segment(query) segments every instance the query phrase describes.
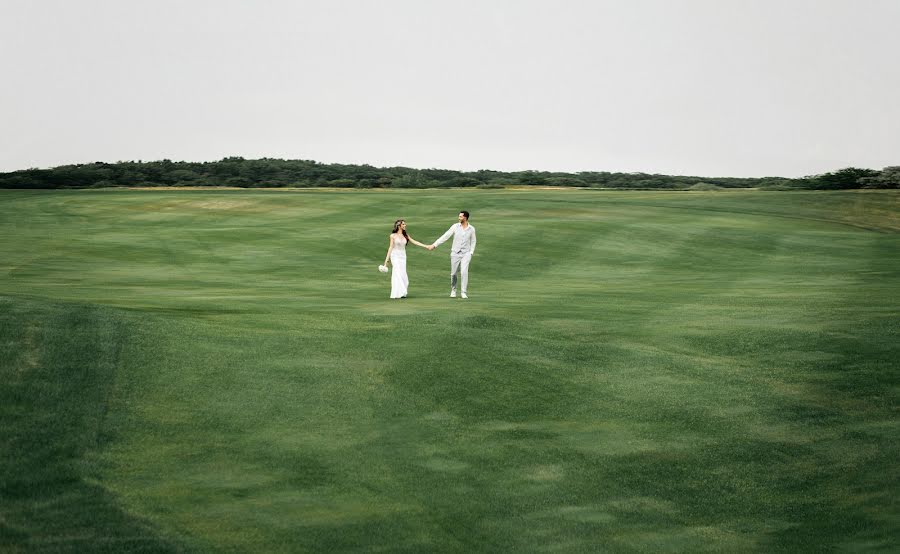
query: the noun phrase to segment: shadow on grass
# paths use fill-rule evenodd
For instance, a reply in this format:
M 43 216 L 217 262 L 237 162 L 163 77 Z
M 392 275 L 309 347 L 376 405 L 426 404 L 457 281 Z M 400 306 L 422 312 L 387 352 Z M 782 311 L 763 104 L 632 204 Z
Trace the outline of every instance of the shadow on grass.
M 151 525 L 121 510 L 112 495 L 93 479 L 94 470 L 85 455 L 103 443 L 102 428 L 109 398 L 113 393 L 119 352 L 126 335 L 126 323 L 115 311 L 80 305 L 51 304 L 0 297 L 0 452 L 0 550 L 12 552 L 180 552 L 184 548 L 159 536 Z

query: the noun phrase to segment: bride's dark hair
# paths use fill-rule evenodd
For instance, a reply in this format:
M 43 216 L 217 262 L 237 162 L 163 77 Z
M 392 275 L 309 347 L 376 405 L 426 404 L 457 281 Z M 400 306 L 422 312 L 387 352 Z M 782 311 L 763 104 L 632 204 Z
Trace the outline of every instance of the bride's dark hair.
M 395 221 L 393 228 L 392 233 L 397 233 L 400 229 L 400 224 L 406 221 L 403 219 L 399 219 Z M 405 229 L 401 231 L 403 235 L 406 240 L 409 241 L 409 237 Z

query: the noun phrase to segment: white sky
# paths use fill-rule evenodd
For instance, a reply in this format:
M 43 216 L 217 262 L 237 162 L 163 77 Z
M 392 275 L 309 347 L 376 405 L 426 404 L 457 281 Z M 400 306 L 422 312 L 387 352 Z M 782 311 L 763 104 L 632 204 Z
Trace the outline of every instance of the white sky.
M 215 0 L 0 0 L 0 171 L 98 161 L 171 159 L 204 162 L 230 156 L 311 159 L 323 162 L 472 170 L 618 171 L 710 176 L 803 176 L 854 166 L 878 169 L 900 163 L 900 0 Z

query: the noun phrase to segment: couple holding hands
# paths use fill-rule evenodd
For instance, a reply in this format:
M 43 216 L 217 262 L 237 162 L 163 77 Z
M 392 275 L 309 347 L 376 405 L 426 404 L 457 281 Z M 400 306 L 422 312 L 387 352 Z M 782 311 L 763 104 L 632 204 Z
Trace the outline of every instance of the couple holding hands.
M 391 279 L 391 299 L 406 298 L 409 282 L 406 267 L 406 246 L 408 242 L 432 251 L 453 236 L 451 251 L 451 288 L 450 297 L 456 298 L 457 288 L 457 273 L 459 273 L 461 282 L 461 298 L 467 299 L 468 270 L 470 262 L 476 246 L 476 239 L 475 228 L 468 223 L 469 212 L 461 211 L 458 215 L 458 222 L 452 226 L 439 238 L 431 244 L 427 245 L 415 240 L 407 233 L 405 220 L 399 219 L 394 224 L 384 264 L 378 268 L 385 273 L 389 262 L 393 268 Z

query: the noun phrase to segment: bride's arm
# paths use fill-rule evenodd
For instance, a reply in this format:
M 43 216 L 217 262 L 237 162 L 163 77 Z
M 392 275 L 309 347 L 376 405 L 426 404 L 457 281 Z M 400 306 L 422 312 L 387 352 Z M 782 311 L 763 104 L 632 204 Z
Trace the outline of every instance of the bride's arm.
M 393 247 L 393 235 L 389 235 L 389 247 L 387 251 L 386 257 L 383 265 L 387 266 L 390 260 L 390 255 L 392 251 Z
M 410 236 L 408 234 L 409 242 L 421 247 L 426 248 L 429 246 L 425 244 L 418 241 L 417 241 Z

